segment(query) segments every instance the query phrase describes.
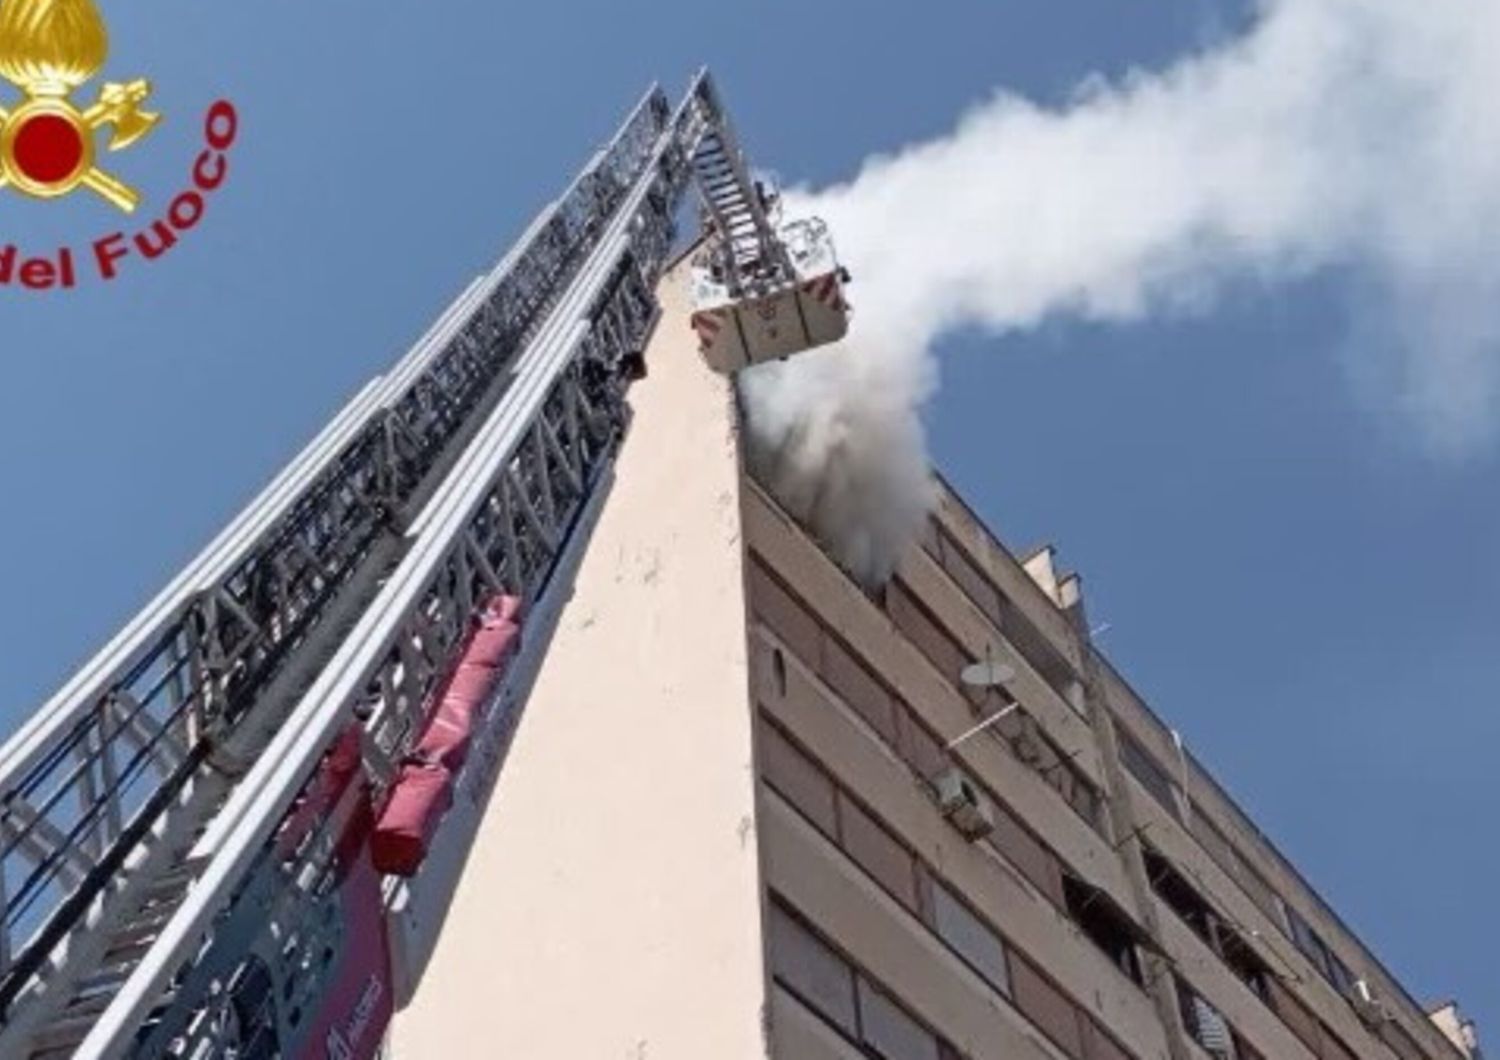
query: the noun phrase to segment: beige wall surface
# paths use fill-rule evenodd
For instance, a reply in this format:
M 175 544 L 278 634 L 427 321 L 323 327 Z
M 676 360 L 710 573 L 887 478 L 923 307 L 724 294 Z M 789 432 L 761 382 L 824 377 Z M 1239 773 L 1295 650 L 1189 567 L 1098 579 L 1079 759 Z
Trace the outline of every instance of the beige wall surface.
M 650 375 L 630 392 L 637 415 L 618 462 L 617 478 L 523 717 L 430 962 L 410 1005 L 396 1016 L 393 1043 L 396 1060 L 514 1057 L 529 1060 L 734 1060 L 764 1056 L 765 983 L 741 560 L 737 461 L 728 385 L 703 367 L 686 323 L 684 284 L 677 275 L 663 284 L 664 318 L 647 352 Z

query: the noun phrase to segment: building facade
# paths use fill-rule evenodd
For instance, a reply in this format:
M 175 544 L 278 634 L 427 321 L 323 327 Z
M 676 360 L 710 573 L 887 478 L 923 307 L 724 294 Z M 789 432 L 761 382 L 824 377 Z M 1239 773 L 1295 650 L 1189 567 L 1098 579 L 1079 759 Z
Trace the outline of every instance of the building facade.
M 464 1056 L 950 1060 L 1228 1060 L 1473 1060 L 1461 1017 L 1445 1009 L 1429 1018 L 1215 782 L 1089 640 L 1079 578 L 1060 572 L 1051 550 L 1013 555 L 943 482 L 925 531 L 878 590 L 857 585 L 744 468 L 732 388 L 695 358 L 681 270 L 663 283 L 664 319 L 647 354 L 650 376 L 631 393 L 637 416 L 494 790 L 470 793 L 476 825 L 451 895 L 431 905 L 433 948 L 409 964 L 392 1042 L 396 1057 Z

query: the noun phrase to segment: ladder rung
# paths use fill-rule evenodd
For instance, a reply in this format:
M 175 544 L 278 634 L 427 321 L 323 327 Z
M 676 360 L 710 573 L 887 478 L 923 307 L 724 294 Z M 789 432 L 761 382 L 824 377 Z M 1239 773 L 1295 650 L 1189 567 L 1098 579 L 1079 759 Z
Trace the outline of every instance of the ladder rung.
M 150 948 L 156 936 L 156 932 L 147 932 L 135 936 L 111 941 L 110 946 L 106 953 L 106 960 L 127 961 L 134 962 L 146 953 Z
M 145 938 L 154 938 L 166 924 L 177 907 L 175 905 L 170 908 L 163 906 L 159 914 L 133 921 L 114 935 L 111 940 L 111 948 L 127 945 Z
M 146 892 L 145 902 L 149 904 L 158 903 L 167 898 L 180 898 L 187 890 L 193 879 L 191 870 L 177 869 L 151 882 Z
M 102 993 L 74 999 L 48 1027 L 54 1026 L 70 1020 L 79 1021 L 92 1021 L 105 1011 L 115 995 Z

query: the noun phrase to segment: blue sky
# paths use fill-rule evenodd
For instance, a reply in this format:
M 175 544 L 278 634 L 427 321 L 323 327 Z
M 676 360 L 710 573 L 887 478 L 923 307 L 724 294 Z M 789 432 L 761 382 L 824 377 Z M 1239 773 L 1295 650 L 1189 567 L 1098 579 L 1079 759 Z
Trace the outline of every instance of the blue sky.
M 1086 76 L 1160 64 L 1244 26 L 1244 5 L 1196 0 L 1133 6 L 1098 0 L 932 5 L 836 2 L 815 5 L 555 4 L 521 10 L 468 0 L 423 5 L 119 3 L 103 0 L 114 38 L 109 77 L 152 76 L 162 129 L 109 164 L 149 196 L 136 225 L 152 218 L 185 182 L 209 102 L 227 95 L 243 114 L 229 179 L 200 226 L 160 262 L 136 265 L 116 283 L 45 295 L 0 289 L 0 463 L 11 504 L 0 527 L 0 722 L 13 727 L 218 528 L 360 383 L 394 359 L 468 279 L 498 256 L 653 78 L 677 91 L 700 62 L 712 65 L 754 159 L 795 182 L 848 178 L 866 155 L 944 133 L 961 110 L 1001 87 L 1055 102 Z M 1489 704 L 1500 681 L 1496 481 L 1500 452 L 1493 446 L 1439 459 L 1351 378 L 1359 356 L 1358 302 L 1346 276 L 1326 273 L 1292 286 L 1234 289 L 1211 314 L 1120 327 L 1054 322 L 1027 336 L 952 336 L 942 344 L 943 386 L 926 414 L 936 461 L 1013 547 L 1051 539 L 1085 576 L 1091 612 L 1112 657 L 1417 996 L 1458 996 L 1483 1025 L 1500 1026 L 1493 929 L 1467 914 L 1493 892 L 1500 856 L 1470 819 L 1500 797 L 1489 757 L 1500 727 Z M 39 204 L 2 194 L 0 240 L 41 252 L 119 228 L 111 209 L 95 203 Z

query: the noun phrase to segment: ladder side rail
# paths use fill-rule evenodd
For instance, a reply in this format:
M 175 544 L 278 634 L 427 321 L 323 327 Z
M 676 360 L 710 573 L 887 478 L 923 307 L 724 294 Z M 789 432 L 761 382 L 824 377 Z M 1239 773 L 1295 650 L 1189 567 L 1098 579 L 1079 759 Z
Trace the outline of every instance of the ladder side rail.
M 625 180 L 625 188 L 631 185 L 665 124 L 666 99 L 660 88 L 652 84 L 609 140 L 576 175 L 564 193 L 538 214 L 521 238 L 484 279 L 481 289 L 485 298 L 495 301 L 498 288 L 514 271 L 525 250 L 558 213 L 581 212 L 585 222 L 579 226 L 586 229 L 591 217 L 602 231 L 614 204 L 602 208 L 597 185 L 600 175 L 616 181 Z
M 449 631 L 453 623 L 436 622 L 432 604 L 443 599 L 443 593 L 454 581 L 450 568 L 443 566 L 413 593 L 410 579 L 403 579 L 398 586 L 414 598 L 403 608 L 402 620 L 382 642 L 366 641 L 373 646 L 361 654 L 373 658 L 370 678 L 355 681 L 352 687 L 362 691 L 373 680 L 379 680 L 373 675 L 380 668 L 400 670 L 412 665 L 412 660 L 434 656 L 450 646 L 454 638 Z M 265 825 L 265 831 L 255 838 L 263 842 L 269 835 L 307 779 L 307 773 L 321 758 L 323 748 L 301 741 L 285 741 L 278 737 L 268 750 L 262 762 L 274 762 L 288 742 L 299 745 L 291 753 L 298 758 L 298 765 L 291 769 L 288 779 L 291 786 L 284 799 L 277 798 L 267 802 L 263 788 L 250 802 L 256 821 Z M 242 865 L 227 866 L 221 851 L 192 892 L 188 905 L 198 906 L 200 896 L 213 889 L 222 894 L 232 893 L 242 872 L 248 870 L 253 857 Z M 129 1001 L 133 991 L 141 990 L 145 1009 L 149 1009 L 161 986 L 154 977 L 147 978 L 143 991 L 138 978 L 142 971 L 150 971 L 150 960 L 162 952 L 160 947 L 171 944 L 173 927 L 184 913 L 179 912 L 120 995 L 119 1001 Z M 204 932 L 172 954 L 175 959 L 200 952 L 205 941 L 212 936 L 213 922 L 219 914 L 217 909 L 209 914 Z M 412 696 L 413 703 L 421 693 L 412 691 L 416 676 L 404 677 L 398 675 L 391 686 L 401 694 Z M 226 808 L 226 815 L 233 815 L 249 787 L 260 787 L 252 774 Z M 259 843 L 234 841 L 245 833 L 238 831 L 232 839 L 232 848 L 243 848 L 253 855 L 262 848 Z M 423 678 L 429 679 L 437 664 L 428 661 L 423 667 Z M 387 609 L 377 604 L 365 618 L 376 618 Z M 354 636 L 360 637 L 369 624 L 363 619 Z M 175 968 L 182 962 L 178 959 L 171 962 L 173 968 L 167 975 L 175 978 Z M 88 1055 L 90 1046 L 86 1041 L 80 1055 Z M 123 1046 L 129 1044 L 114 1037 L 113 1044 Z M 403 653 L 397 646 L 398 639 L 408 650 Z M 348 710 L 340 712 L 340 718 L 346 718 Z M 303 751 L 304 747 L 312 747 L 311 753 Z M 310 696 L 317 696 L 316 686 Z M 183 909 L 193 912 L 186 904 Z
M 84 873 L 94 868 L 98 857 L 84 857 L 84 851 L 96 855 L 117 837 L 101 833 L 99 823 L 108 817 L 118 821 L 133 815 L 138 806 L 126 804 L 126 795 L 148 766 L 155 765 L 169 776 L 181 763 L 184 754 L 175 749 L 163 754 L 163 745 L 172 742 L 168 726 L 143 725 L 133 755 L 122 765 L 116 764 L 100 787 L 95 767 L 110 747 L 108 736 L 79 751 L 71 772 L 35 805 L 22 798 L 12 800 L 6 811 L 21 821 L 19 828 L 7 821 L 7 849 L 41 848 L 45 852 L 7 898 L 5 924 L 8 932 L 27 925 L 26 917 L 46 888 L 58 880 L 64 868 L 81 861 Z M 70 795 L 81 796 L 78 815 L 66 832 L 49 816 Z M 136 705 L 115 714 L 115 735 L 139 723 L 145 705 Z M 173 712 L 186 711 L 191 704 L 182 703 Z M 92 851 L 87 841 L 98 840 Z
M 637 107 L 598 162 L 577 180 L 569 193 L 542 214 L 530 230 L 531 238 L 518 245 L 480 286 L 478 293 L 487 294 L 492 301 L 498 296 L 510 293 L 509 284 L 529 266 L 536 271 L 544 271 L 551 280 L 559 279 L 557 268 L 549 268 L 547 262 L 558 255 L 539 237 L 569 199 L 583 196 L 581 189 L 585 178 L 602 165 L 619 168 L 625 174 L 632 175 L 640 169 L 643 160 L 638 146 L 644 121 L 651 115 L 660 90 L 653 90 Z M 501 344 L 462 341 L 477 326 L 487 324 L 493 329 L 492 320 L 477 312 L 471 312 L 452 341 L 434 343 L 415 367 L 421 369 L 413 376 L 402 375 L 400 391 L 388 399 L 387 408 L 398 411 L 420 403 L 412 397 L 432 378 L 448 372 L 453 362 L 477 346 L 493 350 Z M 577 232 L 563 250 L 575 253 L 584 242 L 585 233 Z M 429 439 L 425 448 L 429 451 L 437 447 L 437 441 Z M 416 420 L 416 416 L 408 414 L 407 419 Z
M 233 721 L 247 713 L 257 688 L 298 644 L 309 622 L 315 621 L 320 608 L 363 557 L 379 530 L 378 519 L 364 518 L 351 547 L 348 514 L 372 496 L 375 476 L 366 467 L 361 475 L 360 460 L 344 460 L 332 482 L 325 481 L 297 501 L 292 517 L 284 519 L 270 551 L 277 561 L 291 557 L 290 572 L 272 564 L 266 556 L 253 552 L 216 587 L 227 608 L 218 608 L 211 597 L 207 621 L 198 622 L 195 672 L 208 680 L 208 687 L 183 696 L 159 726 L 175 725 L 188 707 L 205 710 L 214 698 Z M 103 813 L 90 761 L 84 774 L 75 769 L 61 786 L 77 784 L 86 802 L 83 820 L 72 820 L 68 834 L 81 846 L 104 847 L 106 838 L 89 829 L 95 819 L 118 820 L 130 812 L 153 814 L 170 798 L 145 787 L 134 804 L 123 813 L 116 804 Z M 407 355 L 419 367 L 398 399 L 407 398 L 450 361 L 455 344 L 443 342 L 442 334 Z M 584 212 L 585 221 L 574 234 L 555 226 L 546 247 L 543 278 L 554 281 L 571 266 L 568 242 L 573 235 L 584 241 L 593 235 L 597 218 L 589 219 Z M 641 114 L 656 119 L 655 99 L 650 95 L 638 108 L 634 127 L 600 158 L 629 172 L 645 164 L 639 153 Z M 280 606 L 263 627 L 245 605 L 252 603 L 258 572 L 267 571 L 281 584 L 263 591 L 280 595 Z M 45 850 L 41 862 L 41 882 L 51 882 L 68 851 Z M 139 779 L 141 755 L 137 753 L 121 782 L 108 787 L 107 795 L 113 799 Z M 138 841 L 149 821 L 134 822 L 114 838 Z M 508 257 L 520 264 L 539 254 L 536 240 Z M 24 896 L 9 899 L 16 908 L 28 913 L 38 890 L 34 885 Z M 331 519 L 318 503 L 332 496 L 343 511 Z M 99 733 L 95 743 L 105 747 L 121 730 Z M 186 779 L 180 770 L 162 770 L 178 786 Z M 174 628 L 158 644 L 178 641 L 182 629 Z M 463 417 L 450 417 L 442 434 L 450 434 Z M 492 350 L 503 342 L 468 343 L 466 353 L 478 345 Z M 214 629 L 213 616 L 226 613 L 231 621 Z M 167 682 L 157 681 L 150 695 L 135 698 L 148 702 Z M 324 567 L 326 549 L 335 552 L 333 570 Z M 428 456 L 442 447 L 430 441 L 420 449 Z M 60 910 L 77 912 L 77 903 L 64 900 Z M 594 208 L 613 208 L 613 201 L 595 200 Z M 367 443 L 354 448 L 356 455 L 369 456 Z M 17 841 L 8 853 L 31 850 Z M 117 865 L 128 851 L 116 852 L 110 863 Z M 75 732 L 68 737 L 74 744 L 87 735 Z M 15 983 L 5 993 L 8 1000 L 14 997 Z M 467 323 L 472 327 L 479 314 L 470 314 Z M 209 594 L 201 586 L 195 594 L 200 598 Z M 180 661 L 174 661 L 174 676 L 180 673 Z M 56 929 L 47 932 L 49 939 L 59 937 Z M 160 654 L 159 650 L 145 661 L 149 664 Z M 35 753 L 47 752 L 43 742 Z M 482 383 L 470 372 L 470 382 Z
M 256 522 L 255 516 L 276 500 L 284 500 L 288 487 L 315 457 L 328 455 L 331 436 L 343 437 L 351 418 L 366 412 L 374 390 L 381 387 L 385 405 L 397 403 L 431 360 L 445 348 L 452 336 L 451 329 L 464 323 L 474 306 L 467 296 L 472 292 L 492 297 L 496 286 L 503 281 L 513 262 L 523 257 L 528 248 L 525 240 L 513 247 L 495 271 L 473 282 L 389 375 L 372 380 L 224 531 L 97 655 L 79 671 L 0 748 L 0 793 L 12 787 L 7 781 L 47 751 L 48 739 L 99 698 L 111 677 L 131 666 L 165 621 L 188 602 L 193 592 L 203 590 L 200 574 L 216 560 L 222 563 L 226 545 L 243 542 L 245 530 Z M 653 114 L 661 91 L 653 87 L 637 106 L 600 157 L 622 166 L 639 153 L 640 130 Z M 568 191 L 576 195 L 582 174 Z M 393 382 L 401 389 L 393 395 L 388 392 Z M 538 221 L 545 221 L 550 209 Z
M 28 888 L 8 898 L 7 922 L 13 947 L 24 915 L 33 917 L 24 926 L 35 929 L 0 979 L 0 1009 L 9 1019 L 14 1002 L 29 991 L 34 979 L 87 914 L 90 925 L 101 929 L 110 923 L 109 908 L 90 910 L 100 896 L 107 903 L 115 893 L 108 885 L 139 844 L 148 837 L 207 756 L 212 741 L 201 735 L 181 761 L 172 764 L 155 784 L 143 775 L 145 758 L 176 719 L 190 708 L 202 711 L 214 698 L 221 718 L 242 718 L 258 681 L 274 673 L 301 642 L 382 530 L 377 512 L 370 511 L 360 522 L 360 548 L 346 550 L 336 569 L 324 569 L 314 580 L 303 579 L 292 599 L 282 601 L 282 624 L 269 644 L 251 643 L 219 648 L 222 657 L 203 659 L 200 645 L 194 665 L 203 676 L 185 698 L 158 694 L 172 685 L 168 680 L 155 681 L 150 691 L 132 699 L 137 708 L 111 730 L 100 730 L 101 753 L 109 755 L 127 730 L 127 721 L 138 721 L 144 707 L 169 713 L 153 715 L 155 738 L 148 736 L 131 756 L 110 787 L 110 796 L 130 792 L 129 823 L 104 843 L 93 842 L 106 837 L 87 831 L 102 818 L 98 796 L 72 824 L 67 840 L 79 847 L 104 846 L 103 854 L 74 887 L 48 886 L 49 907 L 34 917 L 30 907 L 60 860 L 54 851 L 28 878 Z M 355 468 L 374 475 L 375 460 L 366 434 L 364 444 L 357 442 Z M 27 848 L 12 840 L 4 848 L 9 862 Z M 218 608 L 219 597 L 208 597 L 205 609 L 211 617 Z M 77 784 L 78 793 L 87 799 L 96 784 Z M 60 783 L 59 789 L 77 779 L 76 770 Z M 181 830 L 168 823 L 162 834 L 175 834 Z M 340 470 L 352 464 L 347 452 L 341 460 Z M 13 799 L 6 802 L 5 815 L 13 813 Z M 67 979 L 53 967 L 50 978 Z M 149 681 L 156 676 L 148 670 L 142 678 Z M 197 797 L 195 806 L 212 801 Z M 118 805 L 109 817 L 120 818 Z M 106 697 L 123 695 L 118 689 Z
M 199 1060 L 232 1055 L 230 1049 L 245 1047 L 244 1036 L 260 1028 L 241 1026 L 232 985 L 245 968 L 256 964 L 269 973 L 281 997 L 260 1014 L 272 1017 L 277 1040 L 286 1042 L 287 1008 L 302 1005 L 304 1018 L 311 1015 L 336 966 L 302 960 L 304 954 L 339 944 L 344 924 L 328 915 L 330 904 L 341 901 L 336 889 L 350 824 L 368 828 L 368 820 L 356 823 L 353 818 L 370 812 L 368 783 L 358 775 L 324 805 L 314 806 L 310 818 L 285 821 L 254 863 L 229 914 L 216 927 L 216 939 L 223 941 L 202 955 L 175 988 L 180 997 L 200 999 L 191 1009 L 177 1003 L 151 1014 L 137 1033 L 133 1054 L 142 1057 L 183 1056 Z M 38 1048 L 48 1045 L 45 1029 L 36 1039 Z M 297 940 L 289 957 L 282 952 L 291 939 Z
M 564 284 L 596 242 L 610 213 L 618 207 L 620 196 L 607 190 L 637 179 L 648 157 L 641 144 L 658 137 L 663 96 L 653 87 L 606 149 L 597 153 L 566 194 L 542 212 L 528 231 L 532 238 L 525 254 L 506 257 L 488 283 L 488 304 L 475 316 L 475 326 L 487 329 L 490 338 L 501 336 L 501 344 L 518 349 L 532 334 Z M 433 365 L 455 381 L 470 376 L 482 385 L 463 388 L 462 403 L 492 407 L 499 394 L 489 393 L 481 398 L 481 386 L 491 379 L 471 362 L 475 348 L 496 347 L 496 341 L 475 340 L 468 332 Z M 394 413 L 407 431 L 418 426 L 427 411 L 420 398 L 409 401 Z M 430 496 L 430 489 L 412 490 L 405 510 L 417 508 Z M 430 486 L 448 469 L 449 462 L 438 461 L 425 473 Z M 472 418 L 454 441 L 463 442 L 470 436 L 478 421 Z M 428 456 L 434 447 L 429 444 L 421 455 Z M 455 383 L 449 382 L 447 393 L 452 394 Z
M 5 746 L 0 774 L 0 870 L 13 878 L 24 878 L 39 870 L 50 879 L 54 865 L 64 856 L 94 860 L 102 834 L 96 829 L 75 827 L 90 812 L 104 822 L 119 822 L 146 798 L 129 799 L 128 787 L 111 776 L 114 739 L 139 720 L 140 708 L 133 701 L 124 720 L 110 717 L 107 694 L 100 690 L 101 675 L 125 673 L 125 691 L 142 680 L 154 687 L 161 675 L 176 673 L 181 664 L 164 658 L 182 635 L 176 616 L 198 596 L 195 580 L 239 550 L 244 537 L 275 516 L 345 441 L 371 407 L 378 380 L 365 386 L 238 518 Z M 50 851 L 39 858 L 29 838 L 38 828 L 36 798 L 57 814 L 52 826 L 83 840 L 67 851 Z M 22 916 L 16 894 L 7 893 L 0 925 L 6 951 L 14 956 L 39 918 Z M 81 765 L 72 763 L 73 753 L 86 746 Z
M 454 342 L 461 342 L 475 315 L 483 311 L 489 277 L 482 275 L 476 277 L 400 362 L 385 374 L 386 384 L 382 397 L 381 409 L 387 412 L 427 376 L 435 360 Z
M 459 650 L 464 625 L 481 593 L 478 586 L 464 582 L 473 573 L 461 563 L 469 542 L 461 536 L 408 605 L 392 645 L 376 655 L 379 659 L 376 675 L 362 684 L 390 689 L 389 711 L 378 709 L 370 741 L 397 758 L 403 750 L 384 739 L 402 721 L 399 736 L 409 739 L 414 727 L 411 722 L 442 673 L 441 661 Z M 223 994 L 211 969 L 199 968 L 202 962 L 220 966 L 240 939 L 222 925 L 243 919 L 237 911 L 242 903 L 234 899 L 225 919 L 215 918 L 208 943 L 193 947 L 193 963 L 182 974 L 173 1004 L 138 1055 L 150 1055 L 150 1044 L 202 1022 L 195 1018 Z M 490 459 L 500 469 L 497 490 L 534 489 L 533 484 L 519 485 L 517 469 L 528 464 L 527 447 L 536 432 L 524 429 L 520 443 Z M 537 543 L 529 556 L 527 584 L 533 594 L 545 583 L 547 549 Z M 568 371 L 553 384 L 552 394 L 577 388 L 578 380 Z M 589 470 L 600 468 L 610 439 L 595 436 L 596 460 Z M 560 547 L 566 539 L 561 519 L 545 527 Z M 245 870 L 256 875 L 264 870 L 264 846 Z M 570 362 L 578 356 L 579 341 L 571 341 Z M 590 491 L 579 491 L 575 504 L 580 507 Z M 421 660 L 421 673 L 410 672 L 414 660 Z M 504 549 L 492 539 L 492 556 Z M 290 909 L 285 915 L 291 920 L 296 915 Z M 210 886 L 206 877 L 199 886 Z
M 463 531 L 484 508 L 526 497 L 527 484 L 515 482 L 521 444 L 536 444 L 535 416 L 561 386 L 582 390 L 582 372 L 572 370 L 584 346 L 560 327 L 552 328 L 521 359 L 517 382 L 410 532 L 417 541 L 339 651 L 339 657 L 325 669 L 205 834 L 201 846 L 213 853 L 204 874 L 84 1044 L 79 1055 L 118 1055 L 129 1032 L 166 982 L 202 942 L 245 869 L 323 752 L 329 727 L 347 716 L 357 698 L 381 683 L 378 672 L 402 654 L 395 648 L 404 627 L 410 643 L 430 634 L 434 587 L 458 583 L 444 563 L 461 563 L 470 538 Z M 628 208 L 612 226 L 615 236 L 592 256 L 586 280 L 601 283 L 619 256 L 633 249 L 629 231 L 647 191 L 661 184 L 662 170 L 655 165 L 639 181 Z M 527 555 L 525 581 L 530 592 L 549 568 L 548 549 L 534 546 Z M 558 318 L 579 314 L 595 294 L 581 281 L 559 306 Z M 661 136 L 653 162 L 660 160 L 673 138 Z M 498 565 L 516 567 L 521 557 L 497 555 Z M 504 552 L 511 534 L 501 534 L 496 544 Z M 548 528 L 540 525 L 531 536 L 545 538 Z M 511 533 L 524 536 L 513 520 Z M 554 549 L 559 528 L 552 527 Z M 588 402 L 581 393 L 572 400 Z
M 373 389 L 382 383 L 379 378 L 368 383 L 240 515 L 103 649 L 80 670 L 0 748 L 0 793 L 9 789 L 8 779 L 28 766 L 37 754 L 45 753 L 49 735 L 76 719 L 77 714 L 99 697 L 100 685 L 109 683 L 109 677 L 129 666 L 132 658 L 172 614 L 188 601 L 196 574 L 222 554 L 225 545 L 239 539 L 256 514 L 284 492 L 286 486 L 316 454 L 327 453 L 328 438 L 347 425 L 348 418 L 364 411 Z M 638 142 L 640 128 L 657 107 L 660 91 L 653 86 L 612 140 L 624 148 Z M 428 335 L 396 366 L 394 379 L 404 384 L 410 380 L 410 362 L 425 363 L 445 342 Z M 513 248 L 497 270 L 471 284 L 459 302 L 478 287 L 488 298 L 506 270 L 507 262 L 519 258 L 526 248 L 525 240 Z M 446 326 L 458 305 L 450 306 L 433 330 Z
M 368 382 L 240 514 L 95 656 L 76 673 L 0 747 L 0 793 L 14 788 L 18 776 L 48 751 L 55 733 L 75 722 L 82 712 L 95 703 L 110 680 L 135 665 L 164 629 L 190 602 L 204 570 L 222 562 L 224 555 L 237 551 L 245 535 L 266 519 L 266 512 L 285 504 L 322 462 L 332 457 L 373 407 L 380 379 Z
M 618 204 L 620 196 L 600 189 L 633 184 L 646 162 L 650 145 L 660 134 L 665 98 L 655 85 L 643 97 L 602 151 L 597 152 L 561 197 L 543 210 L 528 228 L 521 242 L 507 254 L 481 285 L 478 294 L 485 302 L 476 310 L 458 341 L 433 354 L 427 376 L 463 378 L 466 372 L 453 368 L 475 350 L 507 345 L 520 346 L 528 332 L 542 316 L 551 295 L 561 286 L 594 243 Z M 421 422 L 421 401 L 413 384 L 395 405 L 394 414 L 407 426 Z M 489 339 L 501 334 L 506 342 L 498 343 L 474 336 L 473 331 L 487 331 Z M 484 387 L 469 388 L 469 398 Z M 471 369 L 468 374 L 477 378 L 480 374 Z
M 233 521 L 100 651 L 76 673 L 0 747 L 0 794 L 17 787 L 16 775 L 25 773 L 39 757 L 48 754 L 58 731 L 77 722 L 79 715 L 99 700 L 109 685 L 131 683 L 130 672 L 150 663 L 149 653 L 157 649 L 182 611 L 207 582 L 220 580 L 211 572 L 223 568 L 226 558 L 245 549 L 246 534 L 274 520 L 279 509 L 290 503 L 315 468 L 336 455 L 353 430 L 372 412 L 397 376 L 390 374 L 371 379 Z M 433 333 L 452 324 L 454 313 L 465 308 L 465 300 L 484 283 L 480 277 L 449 307 L 430 330 L 396 366 L 408 378 L 411 363 L 432 354 Z
M 737 245 L 749 240 L 762 267 L 768 269 L 776 280 L 790 276 L 791 268 L 784 249 L 775 234 L 748 171 L 744 155 L 711 75 L 705 68 L 695 79 L 689 96 L 699 111 L 701 128 L 687 149 L 697 163 L 700 150 L 706 141 L 715 140 L 724 157 L 723 164 L 727 167 L 723 177 L 733 181 L 739 202 L 732 214 L 726 211 L 711 192 L 700 166 L 694 165 L 701 200 L 712 216 L 724 249 L 724 261 L 732 294 L 738 296 L 758 279 L 743 275 Z M 748 234 L 740 230 L 747 224 L 751 227 Z
M 29 770 L 63 754 L 88 731 L 87 724 L 79 727 L 77 716 L 104 696 L 103 685 L 128 686 L 152 665 L 177 628 L 174 623 L 161 627 L 203 592 L 203 581 L 217 580 L 212 571 L 223 566 L 225 557 L 241 550 L 246 531 L 274 520 L 277 508 L 286 505 L 307 477 L 307 470 L 336 454 L 357 414 L 368 414 L 385 381 L 380 376 L 366 385 L 330 423 L 225 530 L 102 651 L 80 671 L 0 749 L 0 792 L 22 791 L 27 794 L 38 785 Z M 462 298 L 438 321 L 441 328 L 462 304 Z M 405 360 L 422 353 L 430 337 L 417 345 Z

